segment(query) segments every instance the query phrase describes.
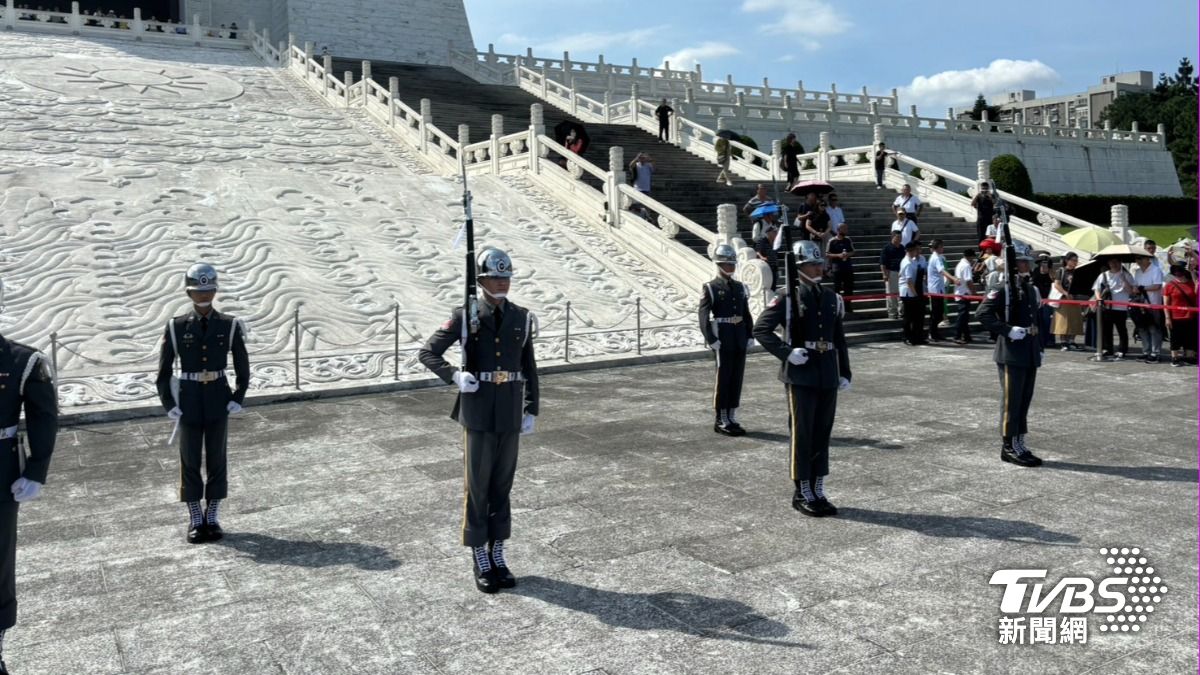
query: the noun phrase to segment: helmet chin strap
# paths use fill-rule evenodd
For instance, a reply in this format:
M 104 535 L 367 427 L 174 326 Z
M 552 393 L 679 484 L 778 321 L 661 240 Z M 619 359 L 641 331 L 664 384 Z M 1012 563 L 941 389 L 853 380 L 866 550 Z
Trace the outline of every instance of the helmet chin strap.
M 818 285 L 820 282 L 820 278 L 814 278 L 809 276 L 802 271 L 801 270 L 797 270 L 800 277 L 807 282 L 811 284 Z
M 490 292 L 485 288 L 481 284 L 480 288 L 485 295 L 490 298 L 496 300 L 504 300 L 508 294 L 506 292 L 502 292 L 494 294 Z
M 211 307 L 212 303 L 211 302 L 193 302 L 194 306 L 201 308 L 206 308 Z

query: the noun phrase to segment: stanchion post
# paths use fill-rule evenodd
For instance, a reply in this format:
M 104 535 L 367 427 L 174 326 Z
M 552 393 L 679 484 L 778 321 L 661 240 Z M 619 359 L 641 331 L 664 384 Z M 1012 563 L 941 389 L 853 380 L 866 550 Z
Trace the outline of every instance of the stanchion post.
M 399 351 L 400 335 L 399 312 L 399 304 L 398 302 L 394 304 L 394 380 L 398 382 L 399 376 Z
M 1095 329 L 1096 327 L 1094 338 L 1096 351 L 1095 361 L 1103 361 L 1102 339 L 1104 324 L 1104 317 L 1103 313 L 1104 307 L 1104 301 L 1100 299 L 1097 303 Z
M 300 346 L 301 336 L 300 313 L 299 306 L 294 311 L 294 372 L 295 388 L 301 390 L 300 375 Z
M 57 401 L 58 387 L 58 383 L 59 379 L 58 374 L 58 336 L 57 332 L 52 332 L 50 337 L 51 341 L 51 366 L 53 373 L 52 381 L 55 389 L 55 396 Z
M 641 337 L 642 333 L 641 328 L 641 305 L 640 296 L 636 298 L 636 346 L 638 355 L 642 355 L 642 350 Z
M 564 359 L 566 362 L 570 362 L 570 331 L 571 309 L 571 302 L 568 300 L 566 304 L 565 326 Z

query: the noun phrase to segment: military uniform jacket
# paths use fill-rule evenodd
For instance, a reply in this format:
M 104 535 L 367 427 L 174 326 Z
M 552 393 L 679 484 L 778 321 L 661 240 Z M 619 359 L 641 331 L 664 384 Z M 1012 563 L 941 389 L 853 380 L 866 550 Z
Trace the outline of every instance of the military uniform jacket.
M 1036 368 L 1040 366 L 1044 348 L 1041 337 L 1037 335 L 1028 335 L 1020 340 L 1010 340 L 1007 335 L 1012 327 L 1017 326 L 1028 329 L 1038 327 L 1038 310 L 1041 300 L 1040 293 L 1026 277 L 1021 277 L 1021 292 L 1009 302 L 1010 319 L 1006 321 L 1006 299 L 1010 293 L 1010 286 L 1004 282 L 999 290 L 990 290 L 976 311 L 976 318 L 985 328 L 998 336 L 994 350 L 994 359 L 997 364 L 1021 367 Z
M 719 338 L 723 348 L 744 350 L 753 330 L 753 319 L 749 306 L 749 289 L 743 284 L 730 278 L 720 275 L 714 279 L 704 284 L 699 305 L 699 326 L 706 343 L 710 345 Z M 720 317 L 723 321 L 713 321 Z
M 182 421 L 187 424 L 200 424 L 207 419 L 222 418 L 228 416 L 227 405 L 231 400 L 242 405 L 249 384 L 250 372 L 248 355 L 245 343 L 245 329 L 240 319 L 213 310 L 209 313 L 207 332 L 201 329 L 201 316 L 193 309 L 186 314 L 172 318 L 163 334 L 156 385 L 162 404 L 167 411 L 178 405 L 183 413 Z M 170 384 L 174 371 L 175 358 L 179 358 L 180 372 L 225 371 L 231 354 L 236 377 L 235 388 L 230 388 L 227 377 L 206 383 L 184 380 L 179 383 L 179 401 L 175 400 Z M 173 326 L 175 339 L 171 340 Z
M 45 355 L 28 346 L 0 337 L 0 427 L 6 428 L 18 425 L 22 408 L 25 413 L 26 434 L 28 442 L 28 457 L 23 457 L 16 438 L 0 439 L 0 502 L 7 503 L 14 501 L 10 487 L 19 477 L 45 484 L 56 438 L 58 411 L 51 367 Z
M 782 361 L 779 380 L 787 384 L 825 389 L 838 388 L 840 376 L 851 380 L 848 352 L 843 326 L 844 305 L 841 298 L 835 293 L 818 285 L 801 283 L 799 290 L 799 302 L 793 304 L 791 323 L 792 333 L 789 341 L 782 340 L 776 332 L 777 327 L 786 325 L 788 297 L 785 291 L 777 293 L 754 325 L 753 337 L 767 350 Z M 793 348 L 806 347 L 809 359 L 804 365 L 794 365 L 787 360 Z M 805 343 L 820 343 L 826 345 L 826 350 L 822 351 Z
M 480 381 L 478 391 L 467 394 L 460 393 L 450 416 L 469 430 L 503 433 L 519 431 L 524 413 L 537 416 L 539 401 L 538 375 L 532 338 L 536 332 L 536 320 L 530 311 L 505 300 L 502 315 L 502 325 L 497 326 L 490 306 L 485 302 L 479 302 L 479 328 L 477 334 L 468 336 L 468 348 L 473 350 L 474 363 L 480 371 L 472 374 L 503 372 L 522 374 L 524 381 L 512 380 L 501 383 Z M 444 351 L 461 339 L 463 308 L 457 307 L 450 317 L 429 339 L 419 352 L 419 361 L 447 383 L 453 383 L 453 375 L 458 369 L 443 358 Z

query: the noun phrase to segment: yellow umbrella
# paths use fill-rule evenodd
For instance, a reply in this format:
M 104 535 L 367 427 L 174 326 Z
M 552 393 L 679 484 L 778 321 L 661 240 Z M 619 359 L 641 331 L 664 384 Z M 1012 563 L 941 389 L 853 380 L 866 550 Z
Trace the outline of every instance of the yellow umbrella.
M 1088 227 L 1074 230 L 1062 236 L 1063 241 L 1073 248 L 1089 253 L 1096 253 L 1107 246 L 1123 243 L 1121 239 L 1109 231 L 1098 227 Z

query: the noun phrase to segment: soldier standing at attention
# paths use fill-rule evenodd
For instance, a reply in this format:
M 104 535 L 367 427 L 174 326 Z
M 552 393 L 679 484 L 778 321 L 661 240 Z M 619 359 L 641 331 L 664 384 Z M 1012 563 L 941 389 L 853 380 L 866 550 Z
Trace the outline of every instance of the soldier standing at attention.
M 985 329 L 997 336 L 994 353 L 1002 389 L 1001 400 L 1001 429 L 1002 441 L 1001 460 L 1026 467 L 1041 466 L 1042 460 L 1034 455 L 1025 444 L 1028 411 L 1033 397 L 1037 371 L 1044 359 L 1044 347 L 1038 332 L 1038 309 L 1041 303 L 1040 294 L 1030 280 L 1030 269 L 1034 257 L 1028 247 L 1018 250 L 1016 258 L 1018 275 L 1014 285 L 1002 280 L 998 289 L 989 290 L 976 312 L 976 317 Z
M 17 616 L 15 566 L 18 512 L 20 503 L 37 498 L 46 481 L 57 432 L 58 410 L 52 370 L 46 356 L 31 347 L 0 337 L 0 457 L 0 483 L 10 489 L 0 492 L 0 675 L 8 675 L 3 659 L 3 642 L 5 633 L 15 625 Z M 28 457 L 18 432 L 22 407 L 25 414 L 25 430 L 29 445 Z M 2 307 L 3 285 L 0 283 L 0 307 Z
M 824 261 L 819 245 L 811 241 L 802 241 L 795 244 L 799 282 L 793 298 L 786 289 L 777 294 L 760 316 L 752 334 L 764 348 L 782 361 L 779 379 L 785 384 L 790 409 L 791 475 L 795 488 L 792 506 L 804 515 L 818 517 L 837 515 L 837 510 L 828 500 L 824 491 L 824 481 L 829 472 L 829 446 L 836 410 L 837 392 L 850 389 L 851 372 L 843 326 L 844 305 L 839 295 L 819 284 L 824 267 Z M 780 338 L 775 331 L 778 326 L 784 326 L 784 339 Z
M 737 260 L 733 247 L 727 243 L 716 247 L 713 257 L 718 271 L 717 277 L 704 284 L 699 305 L 699 326 L 705 340 L 716 356 L 716 379 L 713 402 L 716 418 L 713 431 L 730 436 L 740 436 L 746 433 L 736 419 L 736 412 L 739 407 L 747 352 L 755 343 L 751 335 L 753 320 L 749 306 L 749 290 L 745 285 L 733 279 Z
M 185 274 L 185 290 L 193 305 L 190 311 L 169 321 L 163 336 L 156 383 L 161 402 L 180 435 L 180 501 L 187 503 L 189 524 L 186 540 L 193 544 L 219 540 L 223 535 L 218 512 L 221 501 L 227 497 L 228 485 L 226 451 L 229 414 L 241 412 L 250 377 L 249 361 L 245 342 L 246 330 L 242 320 L 216 311 L 211 304 L 218 288 L 216 271 L 210 264 L 198 263 L 190 267 Z M 230 388 L 226 378 L 227 361 L 231 354 L 236 377 L 236 388 Z M 206 468 L 207 480 L 201 478 L 202 458 Z M 174 376 L 175 363 L 178 358 L 180 372 Z M 201 510 L 201 499 L 206 499 L 206 509 Z
M 482 291 L 477 332 L 468 335 L 466 349 L 472 349 L 480 372 L 472 373 L 457 369 L 443 358 L 443 353 L 463 336 L 463 307 L 456 308 L 450 318 L 433 334 L 419 352 L 419 361 L 446 382 L 457 384 L 460 393 L 450 416 L 465 427 L 464 467 L 465 485 L 461 542 L 472 549 L 476 588 L 486 594 L 517 585 L 505 559 L 505 542 L 511 535 L 510 495 L 518 457 L 519 435 L 533 433 L 539 402 L 538 377 L 532 339 L 536 332 L 536 319 L 530 311 L 507 300 L 513 266 L 507 253 L 490 247 L 479 254 L 476 261 L 479 284 Z

